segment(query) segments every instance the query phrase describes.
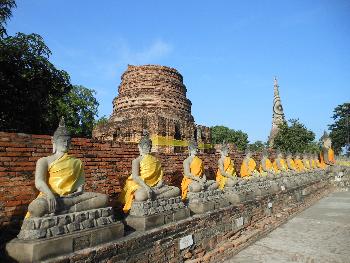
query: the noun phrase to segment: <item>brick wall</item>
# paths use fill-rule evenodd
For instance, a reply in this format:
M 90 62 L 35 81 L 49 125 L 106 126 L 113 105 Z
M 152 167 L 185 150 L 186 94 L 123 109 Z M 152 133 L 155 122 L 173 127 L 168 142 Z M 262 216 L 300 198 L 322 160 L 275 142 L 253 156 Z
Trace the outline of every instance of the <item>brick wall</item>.
M 10 133 L 0 132 L 0 226 L 12 223 L 17 226 L 23 218 L 26 212 L 28 204 L 36 197 L 38 193 L 34 185 L 34 178 L 35 164 L 38 159 L 52 153 L 51 137 L 47 135 L 33 135 L 17 133 Z M 131 162 L 138 154 L 136 144 L 116 142 L 105 142 L 82 138 L 74 138 L 72 141 L 71 154 L 79 158 L 84 162 L 86 178 L 86 190 L 109 194 L 112 205 L 131 170 Z M 155 154 L 161 161 L 165 174 L 165 179 L 166 183 L 180 187 L 182 176 L 182 166 L 183 160 L 187 157 L 186 153 L 164 153 L 160 154 Z M 204 153 L 199 155 L 204 161 L 207 177 L 214 180 L 217 167 L 217 162 L 220 154 Z M 231 156 L 238 171 L 242 161 L 243 153 L 235 151 Z M 257 161 L 261 158 L 258 152 L 255 157 Z

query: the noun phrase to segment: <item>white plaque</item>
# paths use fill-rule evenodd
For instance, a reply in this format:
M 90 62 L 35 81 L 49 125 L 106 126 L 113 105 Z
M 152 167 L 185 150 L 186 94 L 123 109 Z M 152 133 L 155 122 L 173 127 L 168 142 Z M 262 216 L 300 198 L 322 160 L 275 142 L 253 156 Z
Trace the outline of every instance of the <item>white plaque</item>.
M 243 226 L 243 217 L 241 217 L 236 219 L 235 218 L 236 224 L 236 226 L 239 227 Z
M 184 249 L 191 246 L 193 244 L 193 240 L 192 235 L 187 235 L 187 236 L 180 238 L 179 242 L 180 250 Z
M 268 204 L 268 208 L 272 208 L 272 202 L 269 202 Z
M 282 185 L 281 188 L 282 191 L 285 191 L 285 186 Z

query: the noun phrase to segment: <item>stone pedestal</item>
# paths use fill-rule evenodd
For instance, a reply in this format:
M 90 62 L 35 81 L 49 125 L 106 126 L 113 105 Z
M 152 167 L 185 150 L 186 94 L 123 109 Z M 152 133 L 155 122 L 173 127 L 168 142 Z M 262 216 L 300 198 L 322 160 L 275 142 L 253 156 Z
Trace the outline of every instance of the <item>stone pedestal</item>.
M 130 212 L 126 219 L 127 224 L 133 229 L 142 231 L 161 226 L 165 224 L 178 221 L 186 218 L 190 216 L 189 209 L 184 205 L 180 196 L 175 198 L 163 199 L 158 199 L 153 201 L 149 201 L 141 202 L 134 201 L 131 207 Z
M 193 193 L 189 192 L 187 196 L 187 204 L 192 214 L 199 214 L 211 211 L 228 206 L 229 202 L 226 198 L 225 193 L 220 190 L 209 190 L 197 193 Z
M 75 251 L 105 243 L 123 236 L 124 234 L 124 225 L 120 222 L 115 222 L 113 217 L 111 208 L 102 208 L 82 212 L 72 213 L 56 216 L 40 218 L 35 218 L 25 219 L 18 237 L 7 243 L 6 250 L 9 256 L 20 262 L 40 262 L 47 259 L 75 252 Z

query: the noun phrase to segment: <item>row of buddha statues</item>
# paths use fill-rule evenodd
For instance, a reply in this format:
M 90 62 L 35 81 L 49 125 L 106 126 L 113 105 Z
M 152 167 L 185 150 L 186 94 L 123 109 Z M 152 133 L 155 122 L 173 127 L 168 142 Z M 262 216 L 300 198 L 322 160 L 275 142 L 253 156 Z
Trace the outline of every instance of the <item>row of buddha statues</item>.
M 323 138 L 327 147 L 327 152 L 322 152 L 319 159 L 316 154 L 307 153 L 294 155 L 290 153 L 284 154 L 279 150 L 273 163 L 268 156 L 268 152 L 264 150 L 259 164 L 253 159 L 251 151 L 247 150 L 241 165 L 238 177 L 234 163 L 230 156 L 229 144 L 223 143 L 221 147 L 217 171 L 215 180 L 210 180 L 206 177 L 203 161 L 198 155 L 198 147 L 195 142 L 191 142 L 188 147 L 189 155 L 183 162 L 183 177 L 180 190 L 178 187 L 166 185 L 163 180 L 163 171 L 160 161 L 151 154 L 152 142 L 147 133 L 138 144 L 139 156 L 132 161 L 132 170 L 118 198 L 118 202 L 122 204 L 123 210 L 126 215 L 147 216 L 154 214 L 179 210 L 184 211 L 182 217 L 188 216 L 186 205 L 195 207 L 203 203 L 210 203 L 205 211 L 231 203 L 235 204 L 245 201 L 249 191 L 256 197 L 264 189 L 269 193 L 270 188 L 275 192 L 281 188 L 296 187 L 301 184 L 297 180 L 298 176 L 302 183 L 311 182 L 323 178 L 331 166 L 335 165 L 334 153 L 329 145 L 328 138 Z M 39 159 L 36 164 L 35 175 L 35 186 L 41 193 L 29 204 L 26 219 L 42 218 L 108 207 L 108 196 L 104 194 L 84 191 L 85 176 L 82 161 L 68 154 L 71 138 L 67 129 L 62 119 L 52 138 L 53 154 Z M 223 203 L 219 200 L 227 197 L 228 202 Z

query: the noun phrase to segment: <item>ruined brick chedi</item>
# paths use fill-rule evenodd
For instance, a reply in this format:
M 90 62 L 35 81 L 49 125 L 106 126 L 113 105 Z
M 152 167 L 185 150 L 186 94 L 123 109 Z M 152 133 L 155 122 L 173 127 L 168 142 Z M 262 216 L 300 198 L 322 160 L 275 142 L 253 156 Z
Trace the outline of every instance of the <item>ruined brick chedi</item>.
M 194 124 L 194 119 L 191 113 L 191 101 L 185 97 L 187 90 L 183 82 L 183 77 L 176 69 L 164 66 L 154 65 L 148 65 L 138 66 L 128 65 L 128 67 L 121 77 L 121 83 L 118 89 L 118 95 L 113 101 L 113 112 L 107 123 L 97 126 L 93 132 L 93 137 L 102 140 L 109 140 L 131 142 L 139 142 L 144 130 L 148 130 L 153 142 L 154 150 L 160 150 L 162 149 L 168 152 L 176 151 L 188 145 L 188 140 L 195 139 L 199 144 L 200 148 L 208 148 L 210 141 L 210 128 Z

